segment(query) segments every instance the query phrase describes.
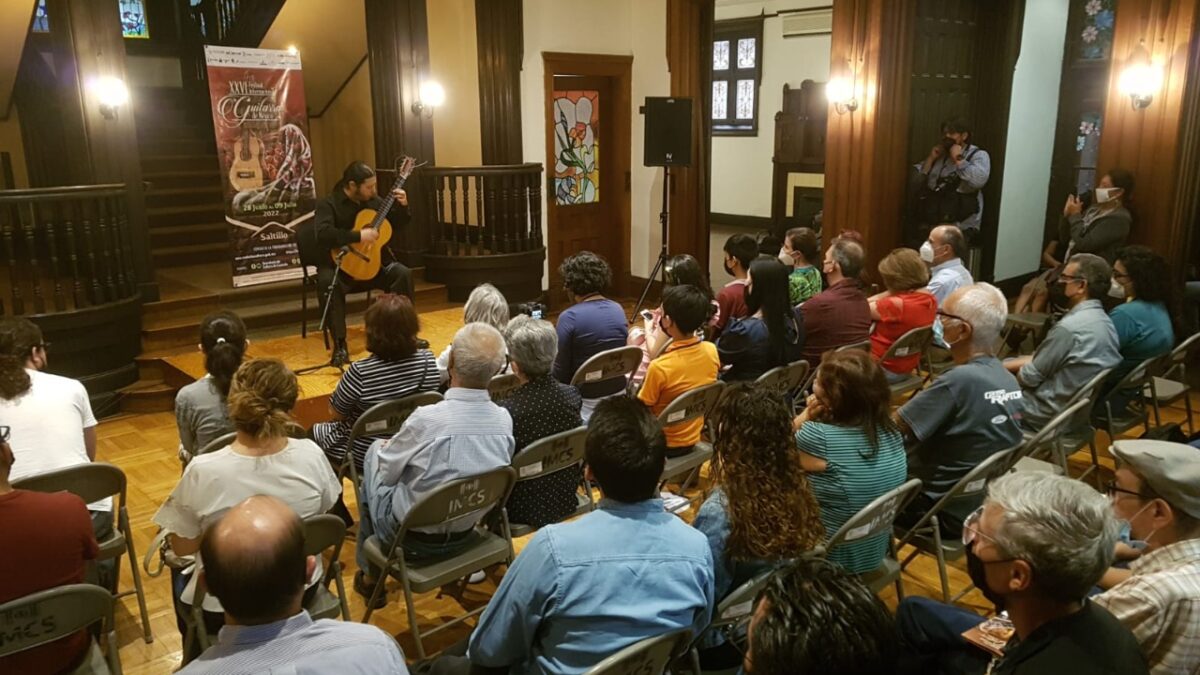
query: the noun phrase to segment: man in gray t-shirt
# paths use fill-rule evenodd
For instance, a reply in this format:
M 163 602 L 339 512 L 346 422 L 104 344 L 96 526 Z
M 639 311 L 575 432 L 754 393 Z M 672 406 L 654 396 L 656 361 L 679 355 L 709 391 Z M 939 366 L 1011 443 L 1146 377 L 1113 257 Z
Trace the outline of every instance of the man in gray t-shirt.
M 956 366 L 939 377 L 896 412 L 896 420 L 910 445 L 909 474 L 923 481 L 922 492 L 899 519 L 902 524 L 913 524 L 972 469 L 994 453 L 1016 446 L 1023 439 L 1018 423 L 1021 407 L 1022 391 L 1017 380 L 994 355 L 994 346 L 1008 314 L 1004 296 L 992 286 L 980 283 L 962 287 L 948 297 L 938 314 Z M 952 535 L 960 531 L 962 520 L 979 504 L 956 500 L 945 512 L 943 532 Z

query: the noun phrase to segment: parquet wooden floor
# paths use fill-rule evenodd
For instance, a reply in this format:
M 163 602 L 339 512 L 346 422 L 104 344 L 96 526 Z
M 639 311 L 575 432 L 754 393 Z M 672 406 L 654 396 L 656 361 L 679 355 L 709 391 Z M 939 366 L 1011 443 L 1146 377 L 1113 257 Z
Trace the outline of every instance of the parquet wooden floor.
M 130 517 L 137 551 L 142 556 L 156 531 L 150 519 L 175 485 L 181 472 L 175 451 L 178 442 L 174 418 L 169 412 L 108 419 L 100 424 L 98 459 L 118 464 L 128 475 Z M 155 641 L 147 646 L 142 640 L 135 597 L 123 598 L 117 610 L 118 639 L 124 671 L 130 675 L 167 673 L 178 667 L 181 645 L 173 614 L 168 573 L 156 578 L 144 580 Z M 492 570 L 488 581 L 468 588 L 462 604 L 448 596 L 425 595 L 417 598 L 416 607 L 423 629 L 462 613 L 463 607 L 472 608 L 483 605 L 493 592 L 502 570 Z M 391 604 L 374 614 L 372 622 L 396 636 L 409 658 L 416 655 L 401 597 L 394 584 L 389 587 Z M 906 593 L 940 598 L 936 565 L 932 557 L 920 556 L 908 569 L 904 577 Z M 351 589 L 354 570 L 354 541 L 348 538 L 340 556 L 353 619 L 361 619 L 365 604 Z M 427 650 L 431 653 L 468 635 L 469 626 L 460 625 L 426 640 Z M 444 325 L 422 316 L 431 342 L 444 345 L 448 338 L 434 331 L 451 332 L 461 318 Z M 951 592 L 966 588 L 970 581 L 961 565 L 950 566 Z M 964 597 L 963 605 L 983 612 L 991 606 L 975 591 Z M 122 560 L 121 589 L 130 588 L 132 583 L 127 560 Z M 880 595 L 893 609 L 897 601 L 894 590 L 889 587 Z M 1166 412 L 1165 421 L 1182 421 L 1182 408 Z M 347 501 L 352 504 L 353 487 L 346 481 Z M 1088 460 L 1083 452 L 1072 458 L 1082 464 Z M 1193 406 L 1200 411 L 1200 396 L 1193 396 Z M 518 551 L 529 538 L 517 539 Z M 683 518 L 690 521 L 694 514 L 688 511 Z M 1097 438 L 1107 447 L 1103 432 Z M 690 495 L 700 499 L 699 488 Z M 1109 468 L 1112 460 L 1104 452 Z

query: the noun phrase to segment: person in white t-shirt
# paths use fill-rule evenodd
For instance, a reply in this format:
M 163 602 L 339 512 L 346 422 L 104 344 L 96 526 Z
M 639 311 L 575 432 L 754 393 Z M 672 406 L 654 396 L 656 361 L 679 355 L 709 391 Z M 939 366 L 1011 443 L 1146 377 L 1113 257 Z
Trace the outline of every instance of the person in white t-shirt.
M 297 377 L 277 359 L 256 359 L 245 362 L 233 376 L 227 400 L 229 415 L 236 431 L 236 439 L 226 448 L 197 456 L 189 463 L 176 487 L 152 519 L 168 535 L 168 542 L 175 556 L 196 555 L 195 567 L 171 571 L 177 613 L 191 612 L 198 570 L 203 568 L 198 552 L 204 531 L 230 508 L 254 495 L 274 496 L 287 504 L 302 518 L 327 512 L 339 498 L 342 486 L 320 447 L 311 440 L 288 438 L 287 431 L 291 419 L 288 412 L 294 407 L 298 396 Z M 203 614 L 209 635 L 216 635 L 223 623 L 223 609 L 215 596 L 207 595 L 203 602 Z M 309 581 L 309 590 L 321 577 L 322 571 L 319 563 Z M 186 630 L 182 620 L 178 623 L 182 634 Z

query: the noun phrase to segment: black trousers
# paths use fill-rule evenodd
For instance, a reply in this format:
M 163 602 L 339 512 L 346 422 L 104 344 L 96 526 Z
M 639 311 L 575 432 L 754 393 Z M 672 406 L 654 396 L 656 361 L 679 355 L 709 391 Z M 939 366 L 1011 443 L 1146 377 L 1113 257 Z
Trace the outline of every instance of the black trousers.
M 405 295 L 413 299 L 413 283 L 411 270 L 399 262 L 392 262 L 381 268 L 379 273 L 372 279 L 367 281 L 356 281 L 343 274 L 338 274 L 338 283 L 334 288 L 328 311 L 327 326 L 336 340 L 344 340 L 347 332 L 346 325 L 345 294 L 352 292 L 364 292 L 374 289 Z M 317 273 L 318 290 L 323 308 L 335 271 L 332 267 L 320 267 Z

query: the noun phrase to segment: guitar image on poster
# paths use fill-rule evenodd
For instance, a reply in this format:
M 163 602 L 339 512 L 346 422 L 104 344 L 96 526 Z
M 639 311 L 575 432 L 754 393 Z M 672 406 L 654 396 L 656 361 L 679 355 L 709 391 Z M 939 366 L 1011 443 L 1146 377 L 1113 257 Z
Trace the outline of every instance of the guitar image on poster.
M 228 176 L 230 184 L 239 192 L 260 188 L 264 185 L 262 164 L 263 148 L 263 143 L 257 135 L 252 135 L 248 127 L 242 127 L 242 137 L 234 143 L 233 157 Z

